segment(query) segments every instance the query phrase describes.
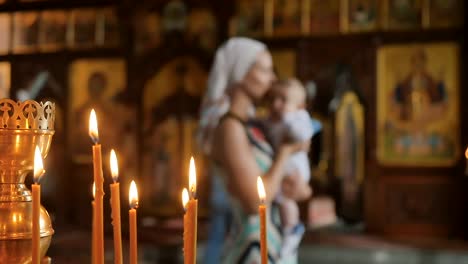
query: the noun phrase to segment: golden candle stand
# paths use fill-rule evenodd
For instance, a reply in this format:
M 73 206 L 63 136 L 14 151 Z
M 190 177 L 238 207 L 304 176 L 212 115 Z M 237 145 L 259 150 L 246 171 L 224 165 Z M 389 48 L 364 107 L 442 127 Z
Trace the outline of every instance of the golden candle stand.
M 15 263 L 16 264 L 31 263 L 32 242 L 31 238 L 32 220 L 32 202 L 31 193 L 24 183 L 26 175 L 33 170 L 34 152 L 36 145 L 40 148 L 43 158 L 48 154 L 54 132 L 55 104 L 51 102 L 38 102 L 31 100 L 16 102 L 10 99 L 0 99 L 0 263 L 5 264 Z M 40 248 L 42 263 L 50 263 L 51 259 L 45 256 L 54 232 L 48 212 L 42 206 L 40 214 Z

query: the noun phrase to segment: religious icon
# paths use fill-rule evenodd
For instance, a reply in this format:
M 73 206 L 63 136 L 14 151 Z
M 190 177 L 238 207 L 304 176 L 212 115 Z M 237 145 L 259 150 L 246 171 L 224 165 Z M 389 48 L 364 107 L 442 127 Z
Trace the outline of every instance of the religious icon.
M 187 182 L 188 161 L 191 155 L 197 155 L 196 143 L 194 139 L 198 121 L 197 115 L 201 97 L 205 89 L 207 73 L 196 60 L 190 57 L 179 57 L 166 64 L 151 78 L 145 84 L 143 95 L 144 123 L 143 134 L 143 163 L 142 174 L 144 181 L 148 185 L 143 195 L 155 206 L 157 214 L 170 215 L 178 213 L 175 205 L 180 203 L 180 190 Z
M 138 11 L 135 16 L 134 23 L 135 45 L 134 50 L 136 54 L 142 54 L 149 50 L 157 48 L 161 42 L 162 38 L 161 27 L 161 19 L 160 15 L 154 12 Z
M 189 38 L 193 43 L 197 43 L 200 47 L 206 51 L 213 51 L 216 49 L 218 42 L 217 25 L 216 18 L 212 12 L 208 9 L 199 8 L 191 10 L 189 16 L 189 20 L 187 32 Z
M 10 70 L 11 70 L 9 62 L 0 62 L 0 99 L 5 98 L 9 98 L 10 92 L 10 77 L 11 79 Z
M 283 36 L 298 35 L 302 33 L 302 20 L 303 0 L 274 0 L 273 5 L 273 34 L 276 36 Z
M 117 15 L 114 9 L 110 8 L 106 8 L 108 9 L 103 9 L 98 11 L 97 18 L 96 41 L 98 45 L 111 46 L 117 46 L 119 42 L 119 25 Z
M 272 50 L 271 53 L 273 61 L 274 69 L 277 76 L 281 79 L 291 78 L 295 76 L 296 76 L 296 54 L 294 50 Z
M 44 11 L 40 13 L 39 36 L 39 48 L 43 51 L 54 51 L 65 47 L 66 41 L 66 37 L 68 25 L 68 13 L 64 11 Z
M 383 17 L 384 21 L 384 27 L 387 29 L 412 29 L 421 27 L 422 21 L 422 14 L 423 0 L 386 0 L 383 7 L 384 12 Z
M 244 36 L 257 36 L 265 34 L 265 14 L 266 4 L 267 0 L 250 1 L 248 0 L 241 0 L 236 2 L 237 6 L 235 16 L 231 19 L 229 27 L 229 31 L 231 36 L 241 35 Z
M 438 44 L 417 44 L 405 46 L 401 45 L 389 46 L 383 48 L 378 51 L 378 87 L 377 91 L 378 121 L 377 131 L 378 139 L 378 158 L 383 164 L 437 166 L 446 166 L 451 165 L 457 160 L 459 151 L 459 71 L 458 67 L 459 49 L 455 43 L 440 43 Z
M 70 46 L 74 48 L 87 48 L 95 46 L 97 41 L 96 37 L 97 25 L 97 14 L 95 9 L 76 9 L 72 11 L 71 16 L 69 43 Z
M 378 0 L 346 0 L 345 11 L 346 12 L 344 18 L 343 31 L 365 31 L 374 30 L 377 28 L 378 8 Z
M 306 31 L 312 33 L 335 33 L 339 32 L 340 20 L 340 0 L 331 0 L 327 1 L 319 0 L 310 0 L 308 7 L 307 5 L 309 24 L 309 28 L 306 28 Z
M 424 26 L 433 28 L 450 27 L 455 27 L 463 25 L 463 7 L 464 1 L 460 0 L 427 0 L 426 5 L 424 10 L 425 14 L 425 24 Z
M 12 49 L 14 53 L 23 53 L 35 51 L 37 48 L 38 41 L 39 23 L 39 12 L 17 12 L 13 14 L 13 38 Z
M 343 94 L 335 115 L 335 169 L 334 173 L 336 177 L 340 179 L 341 190 L 340 213 L 348 219 L 356 220 L 360 218 L 360 197 L 361 187 L 364 177 L 364 109 L 355 92 L 349 91 Z
M 11 26 L 10 28 L 11 22 L 11 17 L 10 15 L 6 13 L 2 13 L 1 15 L 0 13 L 0 55 L 2 54 L 6 54 L 9 52 L 10 46 L 10 40 Z
M 99 127 L 99 137 L 103 147 L 103 153 L 107 155 L 113 147 L 119 154 L 119 165 L 129 179 L 136 177 L 137 170 L 136 129 L 136 110 L 129 101 L 126 88 L 126 71 L 125 62 L 120 59 L 82 59 L 72 63 L 69 72 L 70 79 L 69 108 L 70 106 L 69 122 L 74 128 L 69 135 L 69 140 L 73 163 L 79 164 L 90 164 L 91 158 L 89 148 L 90 140 L 88 134 L 88 121 L 91 108 L 96 111 Z

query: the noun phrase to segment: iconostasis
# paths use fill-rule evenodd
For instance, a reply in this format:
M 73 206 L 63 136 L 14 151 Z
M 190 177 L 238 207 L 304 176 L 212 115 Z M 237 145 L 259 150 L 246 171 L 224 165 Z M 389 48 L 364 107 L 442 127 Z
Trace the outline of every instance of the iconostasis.
M 467 113 L 460 100 L 468 96 L 463 87 L 463 1 L 415 0 L 400 1 L 352 0 L 316 1 L 312 0 L 204 1 L 114 1 L 0 0 L 0 97 L 49 99 L 57 103 L 57 129 L 50 155 L 50 175 L 44 182 L 44 202 L 57 222 L 78 224 L 91 213 L 87 204 L 91 194 L 76 189 L 91 189 L 91 161 L 87 131 L 87 118 L 91 108 L 95 108 L 100 123 L 105 161 L 111 148 L 115 148 L 119 157 L 123 189 L 127 189 L 131 177 L 138 180 L 144 203 L 152 205 L 141 211 L 150 227 L 158 219 L 168 219 L 182 212 L 179 196 L 181 186 L 186 185 L 189 156 L 194 155 L 197 160 L 201 204 L 208 205 L 210 183 L 206 161 L 194 141 L 198 120 L 198 110 L 215 50 L 228 36 L 247 36 L 263 40 L 271 50 L 277 75 L 281 78 L 298 77 L 307 89 L 309 112 L 321 125 L 321 129 L 313 138 L 311 155 L 314 194 L 333 198 L 339 218 L 350 224 L 365 222 L 366 230 L 379 234 L 445 236 L 453 235 L 465 218 L 461 188 L 467 185 L 463 177 L 465 162 L 463 153 L 468 141 Z M 201 217 L 208 216 L 209 206 L 200 211 Z M 104 174 L 110 179 L 108 164 L 104 163 Z M 308 220 L 306 205 L 302 211 L 303 219 Z M 65 199 L 47 199 L 58 194 Z M 67 214 L 54 215 L 57 210 Z

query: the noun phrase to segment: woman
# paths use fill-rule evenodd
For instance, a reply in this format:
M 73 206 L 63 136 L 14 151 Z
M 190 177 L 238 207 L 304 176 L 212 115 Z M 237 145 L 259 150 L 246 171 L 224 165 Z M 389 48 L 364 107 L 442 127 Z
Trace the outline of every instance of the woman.
M 293 175 L 284 179 L 283 171 L 286 159 L 294 152 L 308 147 L 308 144 L 283 144 L 275 154 L 267 142 L 261 130 L 250 121 L 254 113 L 254 104 L 264 96 L 275 78 L 272 67 L 272 58 L 265 45 L 257 41 L 245 38 L 232 38 L 219 48 L 216 54 L 215 61 L 209 76 L 207 93 L 203 101 L 202 108 L 199 138 L 205 151 L 211 158 L 217 171 L 216 175 L 220 175 L 228 192 L 233 216 L 222 259 L 223 263 L 260 263 L 259 232 L 259 219 L 257 213 L 259 201 L 256 186 L 256 177 L 262 175 L 267 195 L 266 203 L 269 210 L 268 215 L 268 256 L 271 263 L 297 263 L 296 256 L 280 256 L 282 241 L 280 229 L 281 225 L 277 208 L 273 199 L 283 186 L 282 192 L 291 198 L 297 200 L 308 198 L 311 192 L 308 186 L 300 186 L 296 185 L 298 175 Z

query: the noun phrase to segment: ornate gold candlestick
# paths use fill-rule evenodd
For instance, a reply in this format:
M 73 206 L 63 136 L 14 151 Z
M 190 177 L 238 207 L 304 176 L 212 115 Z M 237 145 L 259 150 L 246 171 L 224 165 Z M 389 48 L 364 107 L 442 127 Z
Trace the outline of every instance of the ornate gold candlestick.
M 10 99 L 0 99 L 0 263 L 8 263 L 22 264 L 31 262 L 32 242 L 31 238 L 32 220 L 32 209 L 31 194 L 24 184 L 27 173 L 33 170 L 35 145 L 39 146 L 43 157 L 48 153 L 54 131 L 55 105 L 50 102 L 39 103 L 32 100 L 21 102 L 16 102 Z M 50 244 L 53 231 L 50 218 L 46 210 L 42 206 L 40 214 L 40 246 L 43 258 Z

